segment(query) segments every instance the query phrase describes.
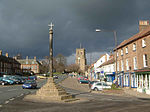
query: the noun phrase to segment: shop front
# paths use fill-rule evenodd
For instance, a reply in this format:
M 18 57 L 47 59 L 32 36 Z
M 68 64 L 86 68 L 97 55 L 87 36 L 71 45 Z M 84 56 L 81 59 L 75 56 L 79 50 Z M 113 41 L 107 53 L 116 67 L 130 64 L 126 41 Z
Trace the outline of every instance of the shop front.
M 131 73 L 131 88 L 137 88 L 137 78 L 135 73 L 133 73 L 135 72 Z
M 136 79 L 137 91 L 143 93 L 150 94 L 150 69 L 145 69 L 147 70 L 143 69 L 145 70 L 137 70 L 135 73 L 137 78 Z
M 124 77 L 124 72 L 119 72 L 118 75 L 118 85 L 121 87 L 123 87 L 124 82 L 123 75 Z
M 112 85 L 114 80 L 115 80 L 115 72 L 111 73 L 105 73 L 106 80 L 109 85 Z
M 130 87 L 130 74 L 131 73 L 127 72 L 123 74 L 123 87 Z

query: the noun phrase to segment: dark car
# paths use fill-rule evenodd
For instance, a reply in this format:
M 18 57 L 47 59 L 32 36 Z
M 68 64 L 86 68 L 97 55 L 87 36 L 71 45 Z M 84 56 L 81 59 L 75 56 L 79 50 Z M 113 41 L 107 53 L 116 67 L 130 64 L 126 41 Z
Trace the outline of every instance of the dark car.
M 0 85 L 8 85 L 9 83 L 5 81 L 0 80 Z
M 37 80 L 37 76 L 30 76 L 29 75 L 28 80 Z
M 37 84 L 35 80 L 26 80 L 24 84 L 22 86 L 23 89 L 26 89 L 37 88 Z

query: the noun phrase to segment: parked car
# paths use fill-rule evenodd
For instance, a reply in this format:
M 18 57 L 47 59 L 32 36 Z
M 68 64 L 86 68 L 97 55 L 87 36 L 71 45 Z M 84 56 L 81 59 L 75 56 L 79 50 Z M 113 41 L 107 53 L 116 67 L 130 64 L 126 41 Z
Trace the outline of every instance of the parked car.
M 37 84 L 35 80 L 26 80 L 24 84 L 22 86 L 23 90 L 24 89 L 37 88 Z
M 0 85 L 7 85 L 9 83 L 7 82 L 2 80 L 3 78 L 4 77 L 0 77 Z
M 9 83 L 5 81 L 0 81 L 0 85 L 8 85 Z
M 103 82 L 95 82 L 97 83 L 93 83 L 91 87 L 91 90 L 100 91 L 98 90 L 109 89 L 112 87 Z
M 81 79 L 80 78 L 79 83 L 81 83 L 88 84 L 89 82 L 89 80 Z
M 48 78 L 47 77 L 42 75 L 38 75 L 37 78 L 42 79 Z
M 58 76 L 56 75 L 53 76 L 54 79 L 58 79 Z
M 29 75 L 28 80 L 37 80 L 37 76 L 30 76 Z
M 97 82 L 101 82 L 99 81 L 89 81 L 89 87 L 90 89 L 92 85 Z
M 81 80 L 88 80 L 88 78 L 83 76 L 79 76 L 81 77 L 78 77 L 78 81 Z
M 14 81 L 8 78 L 4 77 L 3 76 L 2 81 L 4 81 L 11 85 L 15 83 Z

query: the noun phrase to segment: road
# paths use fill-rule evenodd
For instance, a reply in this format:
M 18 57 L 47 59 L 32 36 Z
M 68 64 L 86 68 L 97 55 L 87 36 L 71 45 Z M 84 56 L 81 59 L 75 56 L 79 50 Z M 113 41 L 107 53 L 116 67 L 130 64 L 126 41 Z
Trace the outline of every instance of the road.
M 38 79 L 37 82 L 38 87 L 37 88 L 37 89 L 28 89 L 22 89 L 22 85 L 12 85 L 4 86 L 0 86 L 0 105 L 3 104 L 7 103 L 11 100 L 13 100 L 18 97 L 25 96 L 23 95 L 31 94 L 37 91 L 37 90 L 38 89 L 42 86 L 42 85 L 46 83 L 46 78 L 45 80 L 43 79 Z M 65 76 L 67 75 L 61 75 L 63 76 L 58 76 L 58 79 L 55 80 L 56 83 L 58 83 L 67 77 Z
M 16 98 L 16 99 L 11 101 L 7 104 L 4 104 L 1 108 L 0 106 L 0 111 L 5 112 L 71 112 L 115 112 L 150 112 L 150 99 L 146 99 L 138 98 L 130 96 L 129 97 L 121 96 L 108 95 L 93 93 L 91 93 L 87 87 L 88 87 L 88 85 L 82 84 L 77 83 L 76 79 L 70 78 L 68 78 L 61 83 L 65 88 L 67 92 L 73 94 L 77 99 L 81 99 L 75 102 L 65 103 L 39 103 L 23 101 L 23 96 L 21 97 Z
M 8 100 L 14 99 L 14 98 L 22 96 L 26 94 L 29 94 L 34 92 L 38 89 L 22 89 L 22 85 L 10 85 L 6 86 L 0 86 L 0 104 L 2 104 L 6 102 L 8 102 Z M 38 80 L 37 83 L 38 87 L 36 88 L 39 88 L 47 81 L 45 80 Z

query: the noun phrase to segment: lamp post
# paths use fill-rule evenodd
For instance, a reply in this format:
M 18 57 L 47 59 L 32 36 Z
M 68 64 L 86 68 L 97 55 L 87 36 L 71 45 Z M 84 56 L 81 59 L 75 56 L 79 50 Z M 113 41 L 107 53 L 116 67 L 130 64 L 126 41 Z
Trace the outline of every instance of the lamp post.
M 113 32 L 114 36 L 115 44 L 116 51 L 115 56 L 116 67 L 115 72 L 116 70 L 116 75 L 115 79 L 118 81 L 118 76 L 117 63 L 117 38 L 116 31 L 114 30 L 105 30 L 97 29 L 94 31 L 99 32 Z

